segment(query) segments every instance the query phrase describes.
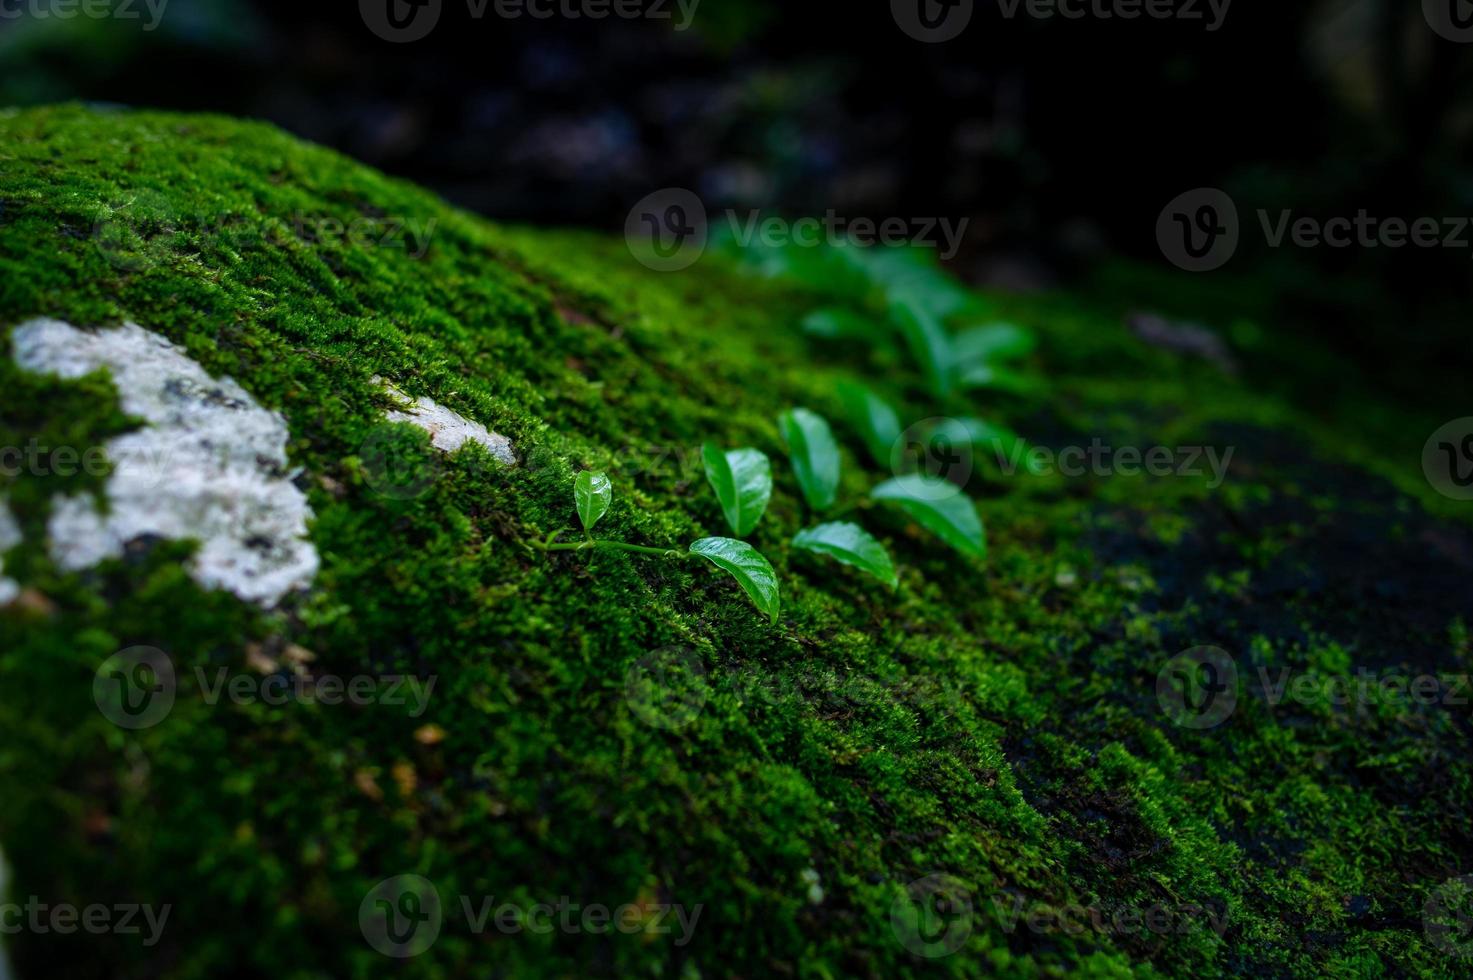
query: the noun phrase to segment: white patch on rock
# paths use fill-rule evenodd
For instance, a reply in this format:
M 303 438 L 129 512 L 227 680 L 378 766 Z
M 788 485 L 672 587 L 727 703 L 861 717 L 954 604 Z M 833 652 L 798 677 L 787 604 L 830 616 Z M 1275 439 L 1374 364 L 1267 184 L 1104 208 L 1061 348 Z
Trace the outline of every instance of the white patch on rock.
M 510 440 L 487 429 L 484 425 L 470 420 L 426 397 L 411 400 L 407 394 L 385 379 L 375 376 L 372 380 L 407 410 L 385 413 L 386 421 L 413 424 L 430 434 L 432 445 L 447 453 L 453 453 L 469 441 L 482 445 L 499 461 L 510 466 L 518 465 Z
M 4 498 L 0 498 L 0 572 L 3 572 L 3 552 L 15 547 L 22 542 L 22 535 L 19 527 Z M 7 605 L 18 597 L 20 590 L 17 582 L 0 575 L 0 606 Z
M 65 570 L 80 570 L 121 555 L 127 542 L 150 536 L 200 542 L 190 572 L 206 588 L 227 590 L 245 600 L 274 606 L 290 591 L 310 585 L 319 567 L 319 556 L 307 537 L 311 509 L 305 496 L 294 484 L 286 453 L 289 433 L 283 416 L 262 407 L 231 378 L 213 379 L 179 347 L 131 322 L 114 329 L 83 331 L 59 320 L 37 319 L 16 328 L 12 338 L 16 364 L 28 370 L 74 380 L 103 368 L 110 370 L 124 412 L 148 422 L 143 428 L 109 440 L 105 447 L 113 468 L 105 488 L 106 512 L 89 498 L 57 498 L 48 528 L 53 559 Z

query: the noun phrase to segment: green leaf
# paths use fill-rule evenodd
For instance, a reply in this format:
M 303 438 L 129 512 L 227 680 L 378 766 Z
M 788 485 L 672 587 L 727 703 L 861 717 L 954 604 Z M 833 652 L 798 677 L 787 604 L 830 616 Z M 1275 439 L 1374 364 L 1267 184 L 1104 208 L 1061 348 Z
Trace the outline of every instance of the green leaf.
M 889 466 L 892 449 L 903 433 L 897 413 L 889 404 L 867 387 L 853 382 L 838 383 L 837 392 L 844 405 L 850 424 L 858 431 L 874 461 L 881 466 Z
M 895 503 L 920 525 L 935 534 L 961 553 L 980 558 L 986 555 L 985 533 L 974 504 L 957 486 L 943 479 L 912 474 L 887 481 L 870 492 L 873 499 Z
M 834 340 L 855 339 L 870 342 L 882 342 L 889 336 L 888 327 L 867 317 L 842 309 L 821 309 L 808 315 L 802 322 L 803 331 L 811 336 Z
M 945 397 L 952 392 L 955 358 L 950 337 L 939 318 L 919 301 L 909 296 L 903 296 L 891 304 L 892 318 L 904 337 L 913 357 L 921 367 L 932 393 L 939 397 Z
M 780 606 L 779 588 L 776 574 L 768 561 L 752 546 L 742 541 L 728 538 L 711 537 L 696 541 L 689 547 L 691 553 L 705 558 L 734 577 L 760 611 L 768 614 L 772 622 L 776 622 Z
M 865 248 L 864 266 L 873 281 L 881 285 L 886 294 L 892 298 L 905 297 L 941 320 L 969 311 L 981 311 L 980 299 L 937 265 L 935 249 L 922 246 L 899 246 L 891 248 Z
M 972 447 L 974 455 L 993 461 L 1004 474 L 1013 475 L 1021 469 L 1034 476 L 1041 475 L 1046 471 L 1030 451 L 1029 443 L 1009 427 L 975 418 L 968 417 L 957 419 L 947 419 L 936 428 L 938 432 L 944 431 L 953 443 L 965 443 Z
M 1025 357 L 1035 349 L 1037 342 L 1036 335 L 1031 331 L 1011 323 L 999 322 L 963 329 L 954 339 L 954 352 L 958 365 L 994 363 Z
M 782 414 L 779 419 L 779 426 L 788 449 L 791 463 L 806 501 L 815 512 L 825 510 L 835 502 L 840 476 L 840 456 L 830 427 L 822 417 L 804 408 L 797 408 Z
M 842 563 L 856 567 L 888 584 L 893 588 L 897 586 L 898 579 L 889 555 L 882 544 L 857 524 L 837 522 L 824 524 L 804 530 L 792 539 L 792 545 L 796 548 L 828 556 Z
M 988 389 L 1023 395 L 1035 394 L 1043 389 L 1043 383 L 1033 376 L 988 363 L 975 363 L 958 369 L 957 381 L 965 389 Z
M 738 537 L 744 537 L 752 531 L 761 519 L 769 503 L 773 486 L 770 461 L 766 455 L 755 449 L 738 449 L 724 453 L 713 444 L 708 443 L 703 446 L 702 453 L 705 470 L 709 482 L 717 496 L 729 525 Z
M 574 495 L 577 512 L 586 531 L 591 532 L 595 524 L 609 509 L 612 499 L 612 491 L 611 482 L 603 472 L 584 471 L 577 476 L 574 487 Z

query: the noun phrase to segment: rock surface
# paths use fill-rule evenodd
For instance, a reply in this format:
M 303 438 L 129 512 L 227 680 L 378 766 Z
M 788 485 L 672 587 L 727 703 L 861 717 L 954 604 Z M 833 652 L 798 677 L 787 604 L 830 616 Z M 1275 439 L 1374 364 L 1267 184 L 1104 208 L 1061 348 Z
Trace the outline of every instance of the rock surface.
M 231 378 L 212 379 L 180 347 L 132 322 L 113 329 L 84 331 L 58 320 L 40 319 L 20 324 L 11 334 L 15 364 L 24 370 L 73 380 L 106 369 L 117 389 L 120 408 L 148 424 L 107 441 L 104 448 L 113 468 L 107 479 L 104 505 L 86 496 L 65 497 L 55 501 L 48 530 L 52 558 L 61 570 L 81 571 L 122 556 L 129 543 L 146 538 L 199 541 L 191 572 L 203 587 L 227 590 L 246 600 L 273 605 L 291 591 L 309 586 L 320 564 L 306 529 L 312 514 L 305 495 L 294 485 L 286 454 L 289 437 L 284 418 L 264 409 Z
M 0 608 L 0 841 L 14 868 L 12 895 L 172 906 L 163 938 L 25 932 L 5 939 L 19 976 L 48 975 L 553 976 L 1461 975 L 1460 948 L 1429 915 L 1473 866 L 1471 722 L 1459 704 L 1271 698 L 1281 677 L 1319 690 L 1355 676 L 1456 678 L 1472 673 L 1473 545 L 1462 504 L 1433 493 L 1415 461 L 1437 425 L 1366 394 L 1353 419 L 1313 417 L 1204 361 L 1142 344 L 1114 312 L 1081 308 L 1066 297 L 978 296 L 927 273 L 956 316 L 1019 322 L 1040 339 L 1023 366 L 1041 386 L 934 398 L 900 342 L 812 339 L 799 326 L 821 307 L 876 315 L 873 269 L 824 252 L 762 257 L 768 280 L 716 249 L 684 273 L 656 274 L 600 235 L 505 230 L 449 208 L 431 195 L 257 124 L 67 107 L 0 115 L 0 447 L 44 447 L 0 485 L 22 540 L 4 553 L 4 575 L 30 599 Z M 943 416 L 1007 426 L 1056 458 L 1071 447 L 1235 449 L 1220 486 L 1189 472 L 1000 472 L 987 457 L 972 459 L 969 488 L 989 532 L 986 560 L 964 559 L 867 495 L 892 474 L 846 421 L 838 381 L 870 384 L 910 422 Z M 775 462 L 772 501 L 749 541 L 772 561 L 783 595 L 775 625 L 726 576 L 698 564 L 630 553 L 540 554 L 530 544 L 576 527 L 569 488 L 582 469 L 607 470 L 616 494 L 599 533 L 659 550 L 725 531 L 698 447 L 759 448 Z M 896 589 L 789 546 L 811 524 L 774 420 L 797 405 L 831 420 L 843 455 L 838 505 L 894 558 Z M 477 932 L 462 903 L 558 904 L 631 908 L 651 932 Z M 176 457 L 219 478 L 130 489 L 123 471 L 62 473 L 60 448 L 108 451 L 162 434 Z M 1204 728 L 1163 703 L 1184 651 L 1220 647 L 1240 680 L 1232 710 Z M 421 955 L 393 963 L 382 954 L 383 899 L 391 908 L 445 911 Z M 437 229 L 423 250 L 385 247 L 384 236 L 329 234 L 366 220 Z M 677 905 L 695 920 L 690 934 L 654 928 L 654 909 Z M 377 379 L 390 379 L 430 403 L 395 408 Z M 384 421 L 386 410 L 449 420 L 432 431 Z M 106 544 L 83 560 L 47 541 Z M 125 686 L 145 665 L 160 682 L 152 693 Z M 261 541 L 238 536 L 234 518 L 259 520 Z M 397 677 L 426 695 L 416 717 Z M 67 520 L 97 520 L 85 539 Z

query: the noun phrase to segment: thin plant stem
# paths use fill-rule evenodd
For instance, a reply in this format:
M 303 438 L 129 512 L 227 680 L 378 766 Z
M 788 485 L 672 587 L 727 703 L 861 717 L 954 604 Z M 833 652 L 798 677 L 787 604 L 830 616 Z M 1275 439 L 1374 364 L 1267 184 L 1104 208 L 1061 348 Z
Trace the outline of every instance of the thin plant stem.
M 553 543 L 558 533 L 553 533 L 546 541 L 535 544 L 538 549 L 545 552 L 575 552 L 596 549 L 617 550 L 665 557 L 682 558 L 687 557 L 686 553 L 678 550 L 640 546 L 615 541 L 590 539 L 582 542 L 572 543 Z

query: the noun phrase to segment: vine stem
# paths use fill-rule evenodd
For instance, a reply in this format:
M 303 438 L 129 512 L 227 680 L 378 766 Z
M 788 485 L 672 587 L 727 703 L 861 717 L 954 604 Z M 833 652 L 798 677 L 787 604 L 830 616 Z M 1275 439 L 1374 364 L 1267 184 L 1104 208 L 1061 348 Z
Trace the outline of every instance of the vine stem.
M 614 541 L 589 539 L 583 542 L 558 544 L 554 542 L 560 532 L 554 532 L 543 542 L 534 542 L 533 546 L 544 552 L 576 552 L 599 548 L 666 557 L 679 558 L 688 557 L 687 553 L 676 550 L 640 546 Z

